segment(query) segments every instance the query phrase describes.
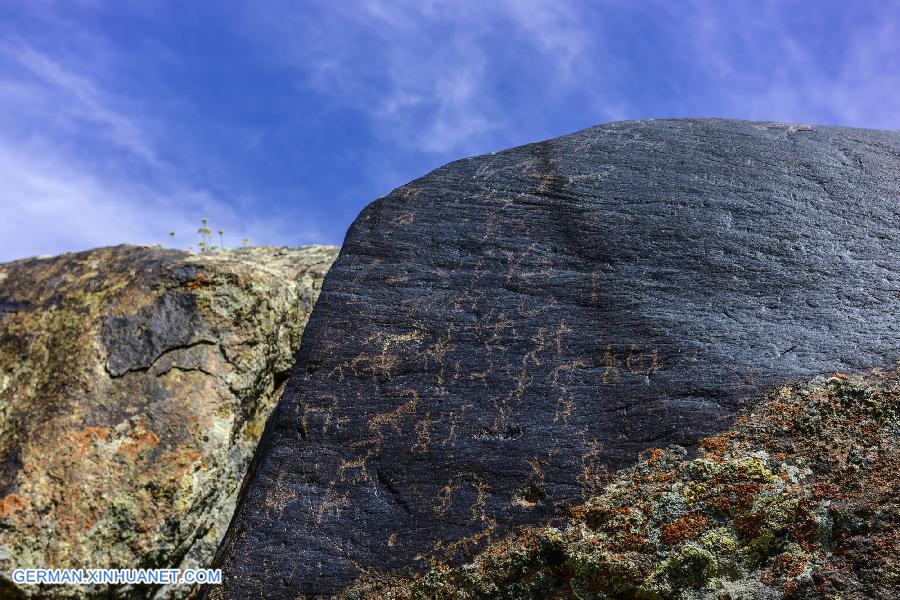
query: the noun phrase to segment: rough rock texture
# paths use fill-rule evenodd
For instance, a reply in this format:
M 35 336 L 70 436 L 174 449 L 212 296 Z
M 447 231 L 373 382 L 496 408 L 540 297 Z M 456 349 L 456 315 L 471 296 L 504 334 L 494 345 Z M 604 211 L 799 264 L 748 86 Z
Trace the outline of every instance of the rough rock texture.
M 226 530 L 243 476 L 266 419 L 283 388 L 324 274 L 337 254 L 336 247 L 248 248 L 205 257 L 175 250 L 122 246 L 44 259 L 30 259 L 0 265 L 0 597 L 14 594 L 8 575 L 14 568 L 41 567 L 72 568 L 206 566 Z M 26 592 L 40 596 L 82 596 L 91 590 L 57 587 Z M 144 588 L 132 590 L 93 590 L 116 596 L 145 597 L 156 591 Z M 159 591 L 159 595 L 185 595 L 185 587 Z
M 900 149 L 897 132 L 710 120 L 615 122 L 549 141 L 449 164 L 373 203 L 357 218 L 326 281 L 285 394 L 266 427 L 233 521 L 217 557 L 227 581 L 211 593 L 216 598 L 321 596 L 336 593 L 364 575 L 423 572 L 433 560 L 455 564 L 522 526 L 551 522 L 603 489 L 610 472 L 633 465 L 642 450 L 676 444 L 693 450 L 700 439 L 727 428 L 744 399 L 771 386 L 832 371 L 853 372 L 890 363 L 900 355 Z
M 609 598 L 675 599 L 707 598 L 711 600 L 796 598 L 889 599 L 900 598 L 900 372 L 894 370 L 846 380 L 845 376 L 821 377 L 806 384 L 787 386 L 767 395 L 762 403 L 741 415 L 733 430 L 701 441 L 701 456 L 690 460 L 681 446 L 648 451 L 638 465 L 617 475 L 601 494 L 574 508 L 567 527 L 530 530 L 485 552 L 472 563 L 461 568 L 434 567 L 428 574 L 410 582 L 383 580 L 357 586 L 347 597 L 389 600 L 503 598 L 512 600 L 554 598 L 578 600 Z

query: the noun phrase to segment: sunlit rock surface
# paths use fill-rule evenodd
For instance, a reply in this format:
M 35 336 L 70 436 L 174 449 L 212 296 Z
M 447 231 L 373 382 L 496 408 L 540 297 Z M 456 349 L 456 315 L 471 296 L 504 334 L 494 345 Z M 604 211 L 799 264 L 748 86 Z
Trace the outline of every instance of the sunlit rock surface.
M 694 451 L 700 439 L 728 429 L 742 402 L 771 387 L 835 371 L 851 373 L 894 363 L 900 350 L 900 133 L 755 122 L 683 120 L 612 123 L 544 142 L 452 163 L 402 187 L 365 209 L 350 229 L 312 317 L 285 395 L 265 430 L 235 517 L 217 558 L 227 581 L 212 594 L 226 598 L 320 596 L 337 593 L 361 577 L 423 573 L 436 561 L 457 564 L 522 527 L 563 521 L 569 510 L 603 490 L 612 472 L 633 465 L 642 451 L 675 444 Z
M 30 259 L 0 265 L 0 597 L 17 597 L 8 578 L 13 568 L 114 568 L 207 566 L 230 520 L 238 489 L 265 420 L 280 396 L 323 277 L 338 251 L 333 247 L 247 248 L 204 257 L 176 250 L 121 246 L 44 259 Z M 92 590 L 60 586 L 48 589 L 27 588 L 35 596 L 81 596 Z M 136 590 L 106 590 L 132 597 L 145 597 L 157 591 L 147 587 Z M 160 595 L 185 595 L 187 588 L 164 589 Z

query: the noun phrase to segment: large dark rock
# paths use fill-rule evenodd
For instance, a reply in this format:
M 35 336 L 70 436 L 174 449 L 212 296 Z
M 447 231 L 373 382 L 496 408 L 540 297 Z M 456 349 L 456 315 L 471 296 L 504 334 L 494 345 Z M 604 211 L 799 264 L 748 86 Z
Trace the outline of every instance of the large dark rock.
M 599 491 L 611 472 L 634 463 L 642 449 L 675 444 L 694 449 L 700 438 L 728 427 L 742 400 L 767 387 L 821 372 L 850 372 L 891 363 L 900 355 L 900 133 L 724 120 L 614 122 L 549 141 L 450 164 L 370 205 L 353 224 L 312 316 L 286 392 L 268 423 L 218 559 L 227 581 L 213 596 L 287 598 L 333 594 L 361 577 L 422 571 L 433 561 L 458 561 L 523 525 L 551 522 L 569 506 Z

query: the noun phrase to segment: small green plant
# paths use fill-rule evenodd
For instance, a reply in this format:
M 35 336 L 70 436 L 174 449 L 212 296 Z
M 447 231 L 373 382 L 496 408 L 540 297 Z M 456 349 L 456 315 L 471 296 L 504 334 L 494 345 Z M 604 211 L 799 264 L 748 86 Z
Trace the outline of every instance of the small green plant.
M 201 254 L 213 254 L 229 250 L 225 245 L 223 228 L 216 230 L 219 240 L 218 244 L 213 244 L 213 231 L 209 226 L 209 222 L 208 218 L 200 218 L 201 226 L 197 231 L 201 239 L 196 244 L 197 252 Z M 176 240 L 176 231 L 170 231 L 169 236 L 172 240 Z M 247 247 L 249 244 L 249 239 L 244 238 L 242 246 Z M 195 252 L 195 245 L 189 245 L 189 252 Z
M 217 247 L 211 243 L 211 237 L 212 231 L 207 226 L 208 222 L 208 218 L 202 218 L 201 221 L 202 226 L 197 231 L 201 238 L 198 244 L 201 254 L 209 254 L 214 253 L 217 249 Z

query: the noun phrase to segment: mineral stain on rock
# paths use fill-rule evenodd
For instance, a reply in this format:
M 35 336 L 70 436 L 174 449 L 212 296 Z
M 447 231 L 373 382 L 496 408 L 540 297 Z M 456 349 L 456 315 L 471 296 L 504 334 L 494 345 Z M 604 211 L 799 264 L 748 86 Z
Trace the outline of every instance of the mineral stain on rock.
M 9 576 L 15 568 L 105 568 L 194 567 L 207 565 L 231 517 L 239 486 L 264 422 L 280 394 L 326 271 L 337 254 L 336 247 L 250 248 L 209 255 L 124 245 L 46 259 L 30 259 L 0 265 L 0 469 L 0 597 L 151 597 L 184 597 L 190 588 L 14 587 Z
M 900 271 L 893 257 L 900 255 L 900 135 L 895 132 L 715 120 L 615 122 L 544 142 L 449 164 L 371 204 L 353 223 L 319 300 L 285 393 L 266 428 L 217 562 L 225 571 L 225 585 L 209 590 L 214 598 L 327 596 L 340 593 L 361 577 L 415 575 L 437 564 L 459 564 L 524 527 L 564 522 L 570 509 L 601 493 L 615 471 L 632 466 L 642 451 L 676 444 L 696 453 L 699 440 L 727 429 L 743 403 L 760 391 L 825 372 L 856 373 L 900 358 Z M 664 536 L 672 542 L 693 538 L 707 523 L 688 511 Z M 688 550 L 671 568 L 705 561 L 701 552 Z

